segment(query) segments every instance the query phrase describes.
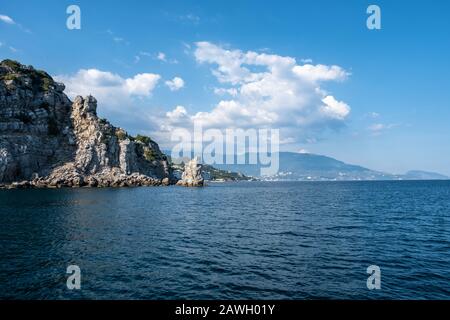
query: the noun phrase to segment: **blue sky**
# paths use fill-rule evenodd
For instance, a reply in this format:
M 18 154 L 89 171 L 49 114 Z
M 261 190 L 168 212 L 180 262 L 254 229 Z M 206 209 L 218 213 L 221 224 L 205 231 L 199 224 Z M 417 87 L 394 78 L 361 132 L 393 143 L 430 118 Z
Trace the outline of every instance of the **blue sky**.
M 148 133 L 165 146 L 165 133 L 194 119 L 223 128 L 234 123 L 246 128 L 272 125 L 280 129 L 285 142 L 281 149 L 293 151 L 305 150 L 309 152 L 328 155 L 344 161 L 387 172 L 400 173 L 413 169 L 436 171 L 450 175 L 450 41 L 449 1 L 145 1 L 55 1 L 2 1 L 0 8 L 0 59 L 11 58 L 47 71 L 58 79 L 66 82 L 68 95 L 93 93 L 99 101 L 99 113 L 131 133 Z M 366 8 L 371 4 L 380 5 L 382 15 L 382 30 L 366 29 Z M 81 9 L 81 30 L 67 30 L 66 25 L 66 7 L 76 3 Z

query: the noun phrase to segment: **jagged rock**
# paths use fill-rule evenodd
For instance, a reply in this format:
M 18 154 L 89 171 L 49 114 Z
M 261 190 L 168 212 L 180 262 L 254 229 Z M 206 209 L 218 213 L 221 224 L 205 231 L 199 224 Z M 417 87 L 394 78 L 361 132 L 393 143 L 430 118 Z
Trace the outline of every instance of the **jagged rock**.
M 202 176 L 202 165 L 198 163 L 197 159 L 195 158 L 194 158 L 185 165 L 184 171 L 181 178 L 182 179 L 177 182 L 177 185 L 191 187 L 196 187 L 203 186 L 204 182 L 204 180 Z
M 166 157 L 160 150 L 157 144 L 148 137 L 139 136 L 135 138 L 128 135 L 123 129 L 115 127 L 105 120 L 97 117 L 97 100 L 91 96 L 83 97 L 77 96 L 72 103 L 63 92 L 64 85 L 56 82 L 46 73 L 10 60 L 5 60 L 0 63 L 0 186 L 17 188 L 30 187 L 108 187 L 166 185 L 174 182 L 169 164 Z

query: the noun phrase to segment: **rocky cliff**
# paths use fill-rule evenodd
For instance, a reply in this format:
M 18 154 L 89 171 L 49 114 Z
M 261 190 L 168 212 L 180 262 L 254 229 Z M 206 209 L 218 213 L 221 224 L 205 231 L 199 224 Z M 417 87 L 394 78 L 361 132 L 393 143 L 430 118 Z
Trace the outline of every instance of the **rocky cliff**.
M 5 60 L 0 63 L 0 185 L 12 187 L 44 187 L 119 186 L 164 185 L 174 183 L 166 156 L 161 152 L 157 144 L 149 138 L 144 136 L 131 137 L 123 129 L 115 127 L 97 116 L 97 102 L 94 97 L 76 97 L 73 102 L 63 93 L 64 85 L 56 82 L 46 73 L 10 60 Z

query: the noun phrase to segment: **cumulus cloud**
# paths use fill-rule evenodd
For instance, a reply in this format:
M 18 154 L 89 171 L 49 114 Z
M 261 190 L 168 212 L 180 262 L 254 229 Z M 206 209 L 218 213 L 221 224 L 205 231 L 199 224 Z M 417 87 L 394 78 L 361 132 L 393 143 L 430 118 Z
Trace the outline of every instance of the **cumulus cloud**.
M 171 80 L 169 80 L 164 83 L 169 87 L 169 89 L 172 91 L 176 91 L 182 88 L 183 88 L 185 83 L 183 79 L 179 77 L 175 77 Z
M 293 73 L 299 77 L 304 78 L 308 81 L 312 82 L 332 80 L 344 80 L 349 74 L 338 66 L 313 65 L 309 64 L 306 64 L 301 66 L 294 66 L 292 69 Z
M 148 73 L 136 74 L 133 78 L 125 79 L 125 84 L 126 92 L 131 95 L 145 96 L 149 96 L 153 90 L 157 83 L 160 78 L 160 76 L 156 74 Z
M 185 120 L 188 117 L 186 109 L 182 106 L 176 106 L 173 110 L 166 113 L 166 117 L 169 119 L 172 124 L 175 123 L 180 123 L 180 122 Z
M 332 96 L 327 96 L 321 101 L 323 101 L 325 105 L 321 107 L 322 112 L 327 115 L 331 118 L 342 120 L 348 115 L 350 111 L 350 107 L 345 103 L 344 102 L 338 101 Z
M 350 112 L 350 106 L 346 103 L 337 99 L 322 88 L 323 83 L 333 81 L 343 81 L 349 76 L 348 72 L 336 65 L 326 65 L 298 64 L 295 58 L 273 54 L 260 53 L 251 51 L 246 52 L 236 49 L 231 50 L 209 42 L 197 42 L 195 46 L 194 57 L 199 64 L 209 65 L 214 76 L 224 87 L 214 88 L 214 93 L 221 95 L 227 95 L 228 99 L 219 100 L 212 110 L 188 114 L 185 109 L 176 109 L 166 115 L 164 128 L 171 124 L 175 127 L 180 124 L 179 119 L 182 115 L 185 127 L 192 126 L 194 122 L 205 127 L 221 129 L 237 127 L 242 128 L 276 128 L 281 130 L 282 135 L 281 139 L 287 143 L 315 140 L 318 133 L 330 128 L 334 129 L 344 123 Z
M 130 78 L 123 78 L 117 74 L 111 72 L 94 69 L 82 69 L 72 75 L 63 75 L 55 76 L 55 80 L 62 82 L 66 85 L 66 93 L 72 98 L 77 95 L 87 95 L 91 94 L 95 96 L 100 104 L 104 104 L 108 106 L 117 106 L 125 103 L 129 103 L 132 97 L 149 97 L 160 79 L 160 75 L 151 73 L 145 73 L 137 74 Z

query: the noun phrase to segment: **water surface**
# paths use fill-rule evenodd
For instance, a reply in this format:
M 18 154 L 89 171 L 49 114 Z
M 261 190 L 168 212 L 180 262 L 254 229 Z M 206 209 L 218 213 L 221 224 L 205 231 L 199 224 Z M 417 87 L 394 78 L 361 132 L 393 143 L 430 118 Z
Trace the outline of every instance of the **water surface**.
M 450 299 L 450 181 L 394 181 L 390 182 L 252 182 L 213 184 L 205 188 L 162 187 L 109 189 L 0 190 L 0 298 L 17 299 L 311 299 L 321 298 L 342 299 Z M 80 266 L 82 274 L 81 290 L 69 291 L 66 286 L 66 267 L 72 263 Z M 381 267 L 381 290 L 368 290 L 366 269 L 370 264 Z

